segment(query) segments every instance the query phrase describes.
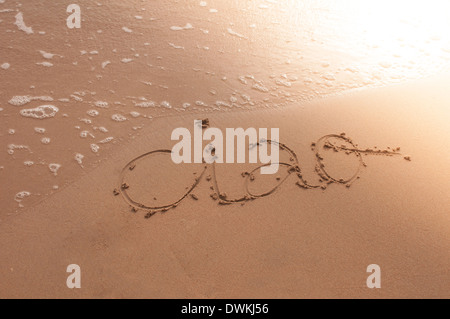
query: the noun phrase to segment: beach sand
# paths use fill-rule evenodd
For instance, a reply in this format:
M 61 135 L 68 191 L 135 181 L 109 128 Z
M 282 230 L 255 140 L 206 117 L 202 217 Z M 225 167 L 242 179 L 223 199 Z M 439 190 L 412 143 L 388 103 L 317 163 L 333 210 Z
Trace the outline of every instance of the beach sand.
M 450 139 L 449 76 L 440 76 L 405 84 L 357 92 L 274 108 L 225 112 L 203 115 L 187 114 L 155 119 L 133 140 L 116 148 L 99 166 L 90 168 L 73 182 L 39 203 L 3 217 L 0 226 L 0 298 L 7 298 L 263 298 L 450 298 L 450 178 L 448 166 L 450 155 L 448 146 Z M 210 126 L 224 129 L 230 127 L 280 128 L 280 141 L 295 152 L 305 179 L 311 182 L 317 180 L 314 170 L 317 161 L 310 144 L 327 135 L 344 133 L 363 149 L 393 150 L 400 146 L 399 156 L 362 155 L 365 164 L 350 187 L 335 182 L 324 189 L 305 189 L 297 186 L 298 178 L 293 173 L 271 196 L 231 205 L 221 205 L 211 198 L 210 164 L 194 191 L 174 208 L 146 219 L 146 210 L 134 211 L 121 195 L 114 196 L 113 190 L 121 187 L 121 172 L 132 159 L 151 151 L 171 148 L 175 143 L 169 139 L 172 130 L 178 127 L 192 128 L 193 119 L 209 118 Z M 135 167 L 137 173 L 127 178 L 130 194 L 149 205 L 170 203 L 177 199 L 202 171 L 203 164 L 174 165 L 166 155 L 143 158 Z M 256 167 L 250 164 L 216 164 L 216 175 L 221 191 L 232 197 L 244 194 L 242 173 Z M 324 160 L 334 176 L 350 176 L 359 165 L 354 153 L 347 155 L 324 150 Z M 255 192 L 270 189 L 287 174 L 286 169 L 280 168 L 279 174 L 252 181 Z M 381 266 L 381 289 L 370 289 L 366 286 L 367 268 L 371 263 Z M 68 264 L 78 264 L 81 268 L 81 289 L 67 289 Z M 3 170 L 2 175 L 12 179 L 14 173 Z

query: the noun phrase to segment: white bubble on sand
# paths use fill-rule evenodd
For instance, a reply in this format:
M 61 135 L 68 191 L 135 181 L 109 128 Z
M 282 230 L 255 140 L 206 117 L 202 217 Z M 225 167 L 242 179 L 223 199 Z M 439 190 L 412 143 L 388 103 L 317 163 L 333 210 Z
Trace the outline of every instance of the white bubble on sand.
M 13 129 L 9 129 L 8 132 L 8 134 L 13 135 L 15 134 L 15 130 Z
M 231 35 L 236 36 L 236 37 L 245 39 L 246 37 L 243 35 L 235 31 L 230 28 L 227 28 L 228 33 Z
M 43 119 L 50 118 L 54 117 L 59 110 L 56 106 L 50 105 L 43 105 L 35 108 L 29 109 L 22 109 L 20 112 L 21 115 L 25 117 L 39 119 Z
M 32 97 L 30 96 L 13 96 L 8 103 L 15 106 L 21 106 L 26 104 L 32 101 Z
M 270 90 L 269 89 L 262 85 L 263 84 L 255 83 L 252 87 L 252 89 L 262 92 L 266 93 Z
M 46 145 L 50 144 L 51 140 L 50 138 L 46 137 L 45 137 L 41 139 L 41 143 L 45 145 Z
M 10 68 L 10 64 L 8 63 L 3 63 L 1 66 L 2 69 L 6 70 Z
M 96 110 L 91 110 L 87 111 L 87 114 L 90 116 L 95 117 L 99 115 L 100 113 Z
M 52 59 L 56 54 L 49 53 L 41 50 L 39 50 L 39 51 L 44 58 L 47 59 Z
M 53 65 L 52 63 L 48 62 L 39 62 L 35 64 L 40 65 L 41 65 L 45 67 L 52 67 Z
M 53 101 L 53 98 L 49 96 L 36 96 L 34 97 L 30 96 L 26 95 L 28 96 L 14 96 L 10 99 L 8 103 L 15 106 L 21 106 L 31 102 L 32 101 L 37 100 L 49 102 Z
M 147 101 L 143 102 L 139 102 L 134 105 L 142 108 L 155 107 L 156 105 L 156 103 L 152 101 Z
M 29 146 L 25 145 L 8 144 L 8 154 L 13 155 L 16 149 L 17 150 L 26 150 L 30 151 Z
M 21 201 L 27 197 L 31 196 L 31 193 L 27 191 L 22 191 L 20 192 L 15 195 L 15 199 L 14 199 L 15 201 L 20 203 Z
M 85 156 L 80 153 L 76 153 L 74 158 L 77 163 L 82 166 L 83 161 L 84 157 Z
M 81 119 L 80 120 L 80 121 L 86 124 L 92 124 L 92 121 L 89 119 L 83 118 Z
M 170 109 L 172 108 L 171 104 L 167 101 L 162 101 L 160 105 L 163 107 Z
M 129 58 L 124 58 L 120 61 L 123 63 L 129 63 L 133 61 L 133 59 Z
M 175 45 L 174 43 L 169 43 L 170 46 L 176 49 L 180 49 L 184 50 L 185 48 L 182 46 Z
M 113 118 L 111 119 L 117 122 L 122 122 L 127 120 L 127 118 L 120 114 L 113 114 L 111 118 Z
M 69 96 L 71 97 L 75 100 L 79 102 L 82 102 L 83 100 L 84 99 L 76 95 L 72 94 L 72 95 Z
M 16 19 L 14 24 L 17 26 L 20 31 L 24 31 L 27 34 L 32 34 L 34 33 L 31 27 L 27 27 L 24 22 L 23 17 L 23 16 L 22 12 L 20 12 L 15 16 L 15 20 Z
M 224 101 L 216 101 L 215 104 L 216 106 L 220 107 L 224 106 L 225 107 L 231 108 L 233 106 L 228 103 Z
M 26 161 L 25 160 L 24 165 L 29 167 L 35 164 L 34 163 L 33 161 Z
M 3 108 L 0 107 L 0 111 L 3 111 Z
M 102 108 L 108 108 L 109 105 L 108 102 L 102 101 L 97 101 L 93 104 L 97 107 Z
M 141 114 L 139 112 L 133 111 L 129 113 L 131 114 L 130 115 L 135 118 L 139 117 Z
M 111 142 L 113 139 L 114 141 L 114 137 L 109 137 L 107 138 L 106 138 L 99 142 L 99 144 L 103 144 Z
M 171 26 L 170 29 L 174 31 L 188 30 L 193 29 L 193 26 L 189 23 L 188 23 L 183 27 L 175 26 Z
M 105 127 L 98 127 L 97 129 L 102 132 L 105 133 L 109 132 L 108 131 Z
M 126 27 L 122 27 L 122 30 L 127 33 L 131 33 L 134 32 L 130 29 Z
M 109 61 L 105 61 L 102 63 L 102 67 L 104 70 L 106 66 L 112 63 L 108 60 Z
M 205 107 L 209 105 L 204 102 L 199 100 L 194 103 L 198 106 L 200 106 Z
M 44 128 L 35 127 L 34 129 L 36 133 L 42 134 L 46 132 L 46 129 Z
M 97 144 L 91 144 L 90 147 L 92 152 L 94 153 L 98 153 L 98 152 L 100 148 Z
M 56 177 L 58 173 L 58 172 L 61 167 L 61 165 L 56 163 L 52 163 L 48 165 L 50 172 L 54 174 Z
M 93 138 L 95 138 L 95 137 L 91 132 L 87 131 L 83 131 L 80 133 L 80 137 L 83 138 L 87 138 L 89 136 Z

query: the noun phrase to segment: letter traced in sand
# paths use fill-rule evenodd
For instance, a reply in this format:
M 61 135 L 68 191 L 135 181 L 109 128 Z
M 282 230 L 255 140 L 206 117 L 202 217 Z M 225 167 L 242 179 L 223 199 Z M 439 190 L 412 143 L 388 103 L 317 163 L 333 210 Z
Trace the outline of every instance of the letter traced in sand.
M 216 172 L 216 163 L 208 164 L 205 163 L 201 172 L 194 180 L 191 186 L 187 187 L 185 193 L 175 201 L 167 205 L 161 206 L 152 206 L 141 203 L 133 199 L 130 195 L 128 189 L 133 186 L 126 182 L 128 175 L 133 173 L 134 168 L 142 161 L 152 156 L 165 154 L 169 162 L 172 150 L 156 150 L 142 155 L 132 160 L 124 167 L 120 176 L 120 186 L 113 191 L 115 196 L 121 195 L 128 205 L 130 205 L 133 212 L 137 212 L 141 210 L 146 212 L 145 218 L 149 218 L 159 212 L 165 212 L 175 207 L 188 197 L 198 200 L 198 197 L 192 193 L 204 177 L 207 171 L 211 169 L 211 174 L 206 177 L 207 181 L 212 183 L 211 188 L 213 193 L 209 196 L 214 200 L 217 200 L 220 205 L 228 205 L 236 203 L 243 203 L 272 195 L 277 190 L 290 178 L 296 177 L 296 185 L 303 189 L 319 189 L 326 190 L 330 184 L 338 184 L 343 186 L 350 187 L 353 182 L 358 179 L 361 171 L 366 165 L 363 160 L 363 155 L 400 156 L 400 148 L 384 150 L 366 149 L 359 149 L 353 141 L 343 133 L 339 135 L 332 134 L 321 137 L 317 142 L 311 144 L 311 148 L 314 153 L 316 162 L 315 171 L 318 181 L 315 183 L 311 183 L 306 180 L 301 169 L 298 158 L 294 151 L 284 144 L 268 140 L 262 140 L 256 144 L 250 145 L 250 149 L 257 147 L 263 147 L 269 144 L 276 144 L 281 152 L 286 152 L 291 162 L 280 162 L 279 165 L 287 169 L 287 175 L 283 178 L 277 178 L 277 185 L 265 192 L 261 193 L 255 193 L 250 189 L 250 185 L 255 182 L 255 174 L 264 167 L 271 164 L 261 165 L 249 172 L 243 172 L 244 182 L 244 193 L 241 197 L 233 198 L 229 198 L 226 194 L 221 192 Z M 325 164 L 322 151 L 328 151 L 326 150 L 355 156 L 358 162 L 353 175 L 345 179 L 335 177 L 330 173 Z

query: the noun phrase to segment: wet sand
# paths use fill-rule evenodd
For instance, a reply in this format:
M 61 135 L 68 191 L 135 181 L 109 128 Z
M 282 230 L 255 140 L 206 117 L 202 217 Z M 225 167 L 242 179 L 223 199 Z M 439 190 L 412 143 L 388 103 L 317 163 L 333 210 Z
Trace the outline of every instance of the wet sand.
M 296 103 L 279 109 L 247 110 L 207 114 L 211 125 L 222 129 L 229 127 L 280 127 L 280 141 L 295 152 L 305 180 L 312 184 L 318 178 L 315 172 L 316 156 L 310 146 L 324 135 L 345 133 L 361 150 L 398 150 L 402 155 L 360 154 L 365 164 L 349 187 L 344 183 L 332 183 L 325 189 L 298 187 L 298 177 L 290 176 L 269 196 L 222 206 L 212 197 L 210 166 L 194 190 L 174 208 L 147 218 L 148 209 L 134 209 L 121 195 L 115 196 L 113 190 L 121 187 L 121 174 L 131 160 L 151 151 L 171 148 L 170 133 L 177 127 L 192 127 L 193 120 L 205 117 L 192 114 L 155 119 L 137 137 L 107 156 L 100 166 L 87 169 L 83 176 L 38 204 L 4 216 L 0 225 L 0 279 L 0 297 L 113 298 L 291 298 L 319 297 L 360 298 L 449 298 L 450 233 L 450 178 L 448 169 L 450 133 L 448 122 L 450 117 L 448 84 L 450 77 L 442 76 L 406 84 L 336 96 L 303 103 Z M 175 202 L 202 172 L 203 164 L 176 166 L 167 159 L 152 157 L 138 163 L 127 180 L 129 193 L 140 202 L 158 207 Z M 230 198 L 244 194 L 245 178 L 240 175 L 256 167 L 248 164 L 216 164 L 216 176 L 221 189 Z M 333 176 L 350 177 L 359 165 L 356 155 L 323 150 L 324 160 Z M 252 186 L 255 192 L 271 189 L 289 173 L 281 167 L 278 175 L 254 179 Z M 82 272 L 82 290 L 66 288 L 66 267 L 70 264 L 79 264 Z M 366 287 L 366 267 L 371 264 L 381 265 L 382 288 L 373 290 Z M 10 178 L 4 169 L 0 174 Z

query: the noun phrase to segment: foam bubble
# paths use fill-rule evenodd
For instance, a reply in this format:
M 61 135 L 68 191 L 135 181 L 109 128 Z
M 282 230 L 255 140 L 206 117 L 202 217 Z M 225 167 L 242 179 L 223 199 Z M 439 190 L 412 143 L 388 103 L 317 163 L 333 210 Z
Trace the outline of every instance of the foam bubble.
M 178 31 L 185 30 L 193 29 L 193 26 L 189 23 L 188 23 L 183 27 L 175 26 L 171 26 L 170 29 L 174 31 Z
M 52 163 L 48 165 L 50 172 L 52 172 L 56 177 L 58 173 L 58 171 L 61 167 L 61 165 L 56 163 Z
M 23 16 L 22 12 L 20 12 L 15 16 L 15 20 L 16 19 L 14 24 L 17 26 L 20 31 L 24 31 L 27 34 L 32 34 L 34 33 L 31 27 L 27 27 L 24 22 L 23 17 Z
M 34 163 L 33 161 L 26 161 L 25 160 L 24 165 L 29 167 L 35 164 Z
M 13 155 L 16 149 L 17 150 L 30 150 L 29 147 L 30 146 L 24 145 L 9 144 L 8 147 L 8 154 Z
M 40 65 L 41 65 L 45 67 L 52 67 L 53 65 L 52 63 L 48 62 L 39 62 L 35 64 Z
M 91 133 L 88 131 L 83 131 L 80 133 L 80 137 L 83 138 L 87 138 L 89 136 L 93 138 L 95 138 L 95 136 Z
M 224 106 L 230 108 L 233 106 L 228 103 L 224 101 L 216 101 L 215 104 L 219 107 Z
M 100 148 L 97 144 L 91 144 L 90 147 L 93 153 L 98 153 L 98 152 Z
M 133 111 L 129 113 L 131 114 L 130 115 L 135 118 L 139 117 L 141 114 L 138 112 Z
M 49 53 L 41 50 L 39 50 L 39 51 L 44 58 L 47 59 L 52 59 L 56 54 Z
M 122 30 L 127 33 L 131 33 L 134 32 L 130 29 L 126 27 L 122 27 Z
M 10 68 L 10 64 L 8 63 L 3 63 L 1 66 L 2 69 L 6 70 Z
M 163 107 L 171 109 L 169 108 L 172 108 L 171 104 L 167 101 L 162 101 L 160 105 Z
M 82 98 L 76 95 L 73 94 L 69 96 L 71 97 L 75 100 L 79 102 L 81 102 L 84 100 Z
M 96 110 L 91 110 L 87 111 L 87 114 L 90 116 L 94 117 L 99 115 L 100 113 Z
M 99 142 L 101 144 L 103 144 L 111 142 L 113 139 L 114 141 L 114 137 L 109 137 L 107 138 L 106 138 Z
M 15 130 L 13 129 L 9 129 L 8 132 L 8 134 L 13 135 L 15 134 Z
M 41 139 L 41 143 L 45 145 L 46 145 L 50 144 L 51 140 L 50 138 L 46 137 L 45 137 Z
M 156 106 L 155 102 L 151 101 L 147 101 L 143 102 L 139 102 L 134 105 L 142 108 L 154 107 Z
M 24 198 L 31 196 L 31 193 L 27 191 L 22 191 L 18 193 L 15 196 L 15 201 L 20 203 Z
M 252 89 L 262 92 L 266 93 L 270 90 L 269 89 L 262 85 L 263 84 L 255 83 L 252 87 Z
M 25 117 L 33 118 L 38 119 L 44 119 L 54 117 L 59 110 L 56 106 L 50 105 L 43 105 L 38 107 L 30 109 L 24 109 L 20 111 L 20 114 Z
M 231 35 L 235 36 L 239 38 L 246 38 L 245 36 L 231 29 L 232 28 L 227 28 L 228 33 Z
M 122 115 L 118 114 L 113 114 L 111 118 L 113 118 L 111 119 L 118 122 L 122 122 L 127 120 L 127 118 Z
M 200 101 L 197 101 L 194 103 L 198 106 L 203 106 L 204 107 L 208 106 L 205 102 L 198 100 Z
M 15 106 L 21 106 L 31 102 L 32 101 L 32 97 L 30 96 L 13 96 L 9 101 L 8 103 Z
M 25 96 L 14 96 L 10 99 L 8 103 L 15 106 L 21 106 L 31 102 L 31 101 L 38 100 L 42 101 L 49 102 L 53 101 L 53 98 L 49 96 L 31 96 L 27 95 Z
M 75 160 L 78 164 L 82 166 L 83 161 L 84 157 L 85 156 L 80 153 L 76 153 L 74 159 L 75 157 Z
M 124 58 L 120 61 L 123 63 L 128 63 L 133 61 L 133 59 L 129 58 Z
M 108 108 L 109 105 L 108 102 L 102 101 L 97 101 L 93 104 L 97 107 L 102 108 Z
M 43 134 L 46 132 L 46 129 L 44 128 L 35 127 L 34 129 L 36 133 Z

